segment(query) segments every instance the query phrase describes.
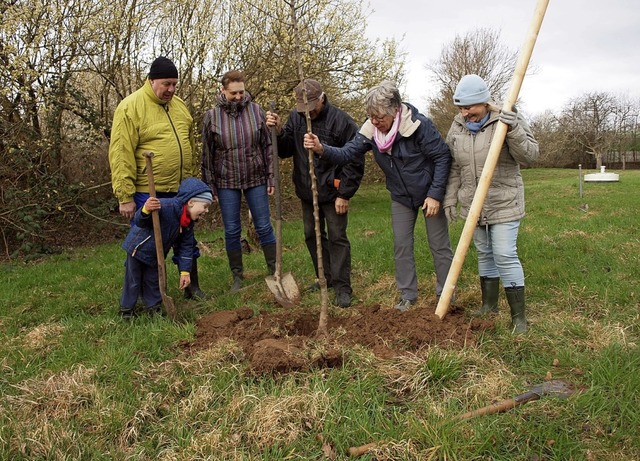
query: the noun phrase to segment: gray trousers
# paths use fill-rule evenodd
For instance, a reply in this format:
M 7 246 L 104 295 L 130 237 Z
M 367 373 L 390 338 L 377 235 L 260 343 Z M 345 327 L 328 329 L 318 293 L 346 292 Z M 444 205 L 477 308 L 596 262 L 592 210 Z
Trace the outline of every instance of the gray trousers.
M 415 210 L 392 200 L 391 204 L 392 226 L 394 237 L 394 254 L 396 283 L 402 299 L 413 301 L 417 299 L 418 294 L 416 269 L 414 255 L 414 230 L 418 213 L 422 213 L 421 209 Z M 448 231 L 448 223 L 442 207 L 437 216 L 425 219 L 427 239 L 434 263 L 437 281 L 436 288 L 436 295 L 441 295 L 451 264 L 453 257 Z

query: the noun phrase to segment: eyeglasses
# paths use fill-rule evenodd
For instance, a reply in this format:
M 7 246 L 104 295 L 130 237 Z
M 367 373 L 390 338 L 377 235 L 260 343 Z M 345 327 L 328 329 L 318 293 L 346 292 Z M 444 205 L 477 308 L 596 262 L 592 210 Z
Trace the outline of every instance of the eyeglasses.
M 389 115 L 383 114 L 385 115 L 378 115 L 368 114 L 368 118 L 372 121 L 380 122 L 384 121 L 384 119 Z

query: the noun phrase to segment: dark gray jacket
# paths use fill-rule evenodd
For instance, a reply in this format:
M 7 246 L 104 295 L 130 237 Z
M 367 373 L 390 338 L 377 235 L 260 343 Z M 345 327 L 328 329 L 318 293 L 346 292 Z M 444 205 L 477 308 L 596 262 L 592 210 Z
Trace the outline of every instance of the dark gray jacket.
M 294 165 L 292 176 L 297 196 L 304 201 L 312 202 L 311 181 L 309 172 L 308 151 L 303 144 L 303 138 L 307 130 L 305 114 L 294 110 L 290 114 L 287 122 L 278 138 L 278 155 L 282 158 L 293 157 Z M 338 197 L 348 200 L 354 196 L 360 185 L 364 172 L 364 159 L 356 159 L 352 162 L 342 166 L 333 164 L 326 160 L 315 156 L 314 161 L 315 171 L 318 184 L 318 197 L 320 203 L 333 202 Z M 316 119 L 312 121 L 312 131 L 323 144 L 341 147 L 354 137 L 357 131 L 357 126 L 351 117 L 343 111 L 330 104 L 325 94 L 325 101 L 323 109 Z M 334 179 L 340 180 L 339 186 L 334 188 Z

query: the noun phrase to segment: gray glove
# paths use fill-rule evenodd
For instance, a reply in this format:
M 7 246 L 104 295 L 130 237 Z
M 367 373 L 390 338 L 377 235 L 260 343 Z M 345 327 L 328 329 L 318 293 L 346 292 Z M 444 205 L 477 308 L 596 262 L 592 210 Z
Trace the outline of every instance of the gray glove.
M 454 206 L 449 206 L 444 209 L 445 215 L 449 224 L 453 223 L 457 221 L 457 214 L 456 207 Z
M 511 129 L 516 127 L 518 122 L 517 121 L 517 116 L 515 112 L 511 111 L 509 111 L 501 110 L 500 114 L 499 115 L 499 120 L 509 126 Z

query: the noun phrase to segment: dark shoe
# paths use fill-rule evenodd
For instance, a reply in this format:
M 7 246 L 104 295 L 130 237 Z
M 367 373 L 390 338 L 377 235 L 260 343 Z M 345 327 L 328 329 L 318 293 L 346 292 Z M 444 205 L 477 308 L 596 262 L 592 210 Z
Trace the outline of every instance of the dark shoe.
M 207 295 L 200 289 L 199 284 L 199 278 L 198 271 L 197 258 L 193 258 L 192 269 L 190 273 L 191 282 L 190 285 L 185 288 L 184 293 L 184 297 L 187 299 L 192 299 L 200 301 L 207 299 Z
M 342 293 L 338 293 L 335 299 L 335 304 L 339 307 L 343 308 L 347 308 L 350 307 L 352 299 L 350 294 L 346 292 L 340 292 Z
M 513 287 L 505 288 L 505 292 L 510 308 L 512 320 L 512 334 L 523 334 L 528 331 L 528 327 L 525 314 L 525 289 L 524 285 L 519 287 Z
M 136 317 L 136 316 L 134 308 L 125 308 L 121 307 L 119 313 L 120 317 L 124 320 L 130 320 Z
M 150 316 L 161 314 L 162 310 L 161 308 L 161 304 L 157 304 L 157 305 L 150 307 L 149 306 L 146 311 Z
M 482 295 L 482 307 L 476 312 L 476 316 L 484 316 L 490 314 L 498 314 L 498 305 L 500 281 L 499 277 L 494 278 L 490 277 L 480 277 L 480 283 Z
M 320 290 L 320 286 L 319 282 L 316 282 L 306 287 L 307 288 L 303 291 L 318 291 Z M 332 288 L 332 284 L 328 282 L 327 283 L 327 288 Z
M 402 312 L 406 311 L 413 305 L 414 305 L 416 301 L 414 300 L 401 299 L 399 303 L 394 306 L 394 308 Z
M 275 273 L 276 257 L 276 244 L 270 244 L 262 247 L 269 274 L 272 275 Z
M 185 299 L 192 299 L 197 301 L 201 301 L 206 299 L 209 297 L 196 285 L 194 287 L 192 282 L 184 291 L 184 295 Z

